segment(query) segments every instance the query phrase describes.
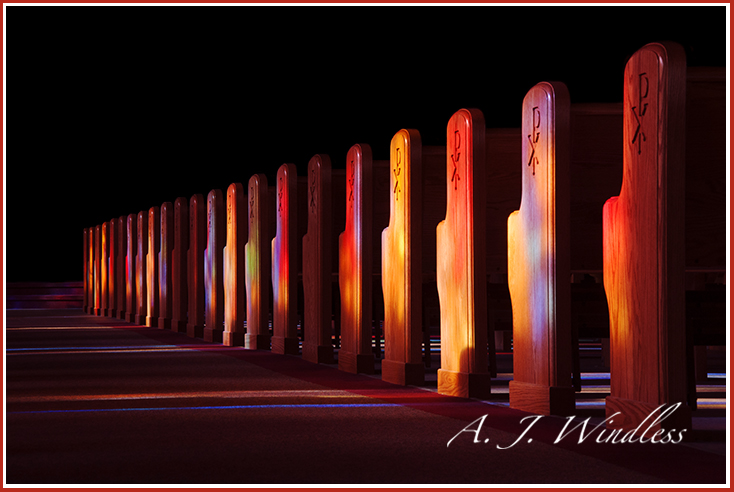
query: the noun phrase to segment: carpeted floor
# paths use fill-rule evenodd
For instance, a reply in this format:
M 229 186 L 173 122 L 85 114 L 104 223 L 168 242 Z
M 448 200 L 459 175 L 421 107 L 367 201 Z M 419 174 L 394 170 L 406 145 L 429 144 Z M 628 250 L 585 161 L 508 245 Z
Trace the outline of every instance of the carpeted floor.
M 531 420 L 521 420 L 531 415 L 507 407 L 507 385 L 511 356 L 501 357 L 491 399 L 486 401 L 441 396 L 435 390 L 436 362 L 428 372 L 426 387 L 403 387 L 385 383 L 378 376 L 354 375 L 338 371 L 335 365 L 311 364 L 296 356 L 284 356 L 209 343 L 180 334 L 85 314 L 80 310 L 6 310 L 6 477 L 6 484 L 609 484 L 718 484 L 727 482 L 726 414 L 722 399 L 726 378 L 698 390 L 707 391 L 709 404 L 694 412 L 694 426 L 686 443 L 598 443 L 594 424 L 602 420 L 603 374 L 588 375 L 589 387 L 578 395 L 576 419 L 567 431 L 588 418 L 587 439 L 581 444 L 579 428 L 557 441 L 569 419 L 543 416 L 519 439 Z

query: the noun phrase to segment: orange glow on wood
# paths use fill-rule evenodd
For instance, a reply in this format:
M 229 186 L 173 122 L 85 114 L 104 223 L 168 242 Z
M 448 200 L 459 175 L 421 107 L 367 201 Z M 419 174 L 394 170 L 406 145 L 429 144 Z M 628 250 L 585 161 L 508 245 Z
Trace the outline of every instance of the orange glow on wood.
M 422 325 L 422 252 L 421 244 L 422 224 L 422 158 L 420 133 L 415 130 L 400 130 L 391 140 L 390 155 L 391 172 L 390 177 L 390 219 L 388 227 L 382 232 L 382 284 L 385 312 L 384 326 L 385 342 L 385 358 L 382 362 L 382 379 L 398 384 L 421 385 L 424 381 L 424 365 L 421 359 Z
M 109 259 L 109 222 L 104 222 L 101 227 L 101 233 L 100 282 L 100 309 L 98 314 L 104 316 L 108 316 L 109 281 L 108 279 Z
M 94 252 L 93 277 L 94 299 L 94 309 L 93 313 L 99 317 L 101 314 L 101 260 L 102 256 L 101 249 L 101 226 L 97 225 L 94 229 Z
M 374 372 L 374 356 L 371 352 L 372 290 L 372 167 L 372 150 L 367 144 L 356 144 L 348 150 L 346 166 L 346 217 L 345 230 L 339 235 L 339 280 L 341 304 L 341 347 L 338 358 L 339 369 L 353 373 L 361 372 L 370 374 Z
M 137 276 L 136 272 L 137 264 L 136 256 L 137 252 L 137 216 L 134 214 L 128 214 L 126 222 L 126 239 L 127 243 L 126 266 L 126 304 L 125 321 L 132 323 L 135 322 L 135 317 L 137 309 Z
M 569 122 L 570 100 L 564 84 L 543 82 L 530 89 L 523 102 L 522 139 L 522 196 L 520 209 L 509 216 L 507 223 L 508 245 L 508 279 L 512 305 L 513 327 L 513 379 L 510 383 L 510 407 L 544 415 L 571 415 L 575 408 L 575 394 L 571 383 L 570 264 L 569 224 L 570 220 L 569 171 Z
M 278 171 L 276 179 L 276 234 L 271 243 L 273 302 L 273 324 L 272 351 L 281 354 L 299 354 L 299 340 L 297 334 L 297 281 L 298 273 L 297 228 L 298 224 L 297 195 L 297 172 L 294 164 L 283 164 Z
M 685 342 L 684 243 L 685 55 L 680 46 L 671 43 L 647 45 L 636 52 L 626 65 L 624 80 L 624 164 L 622 188 L 619 195 L 608 200 L 603 209 L 604 263 L 604 283 L 609 307 L 611 356 L 611 394 L 606 400 L 607 415 L 622 412 L 609 426 L 632 430 L 659 405 L 683 403 L 674 416 L 666 420 L 665 427 L 690 428 L 691 421 L 690 408 L 686 406 Z
M 120 216 L 116 221 L 116 267 L 115 275 L 116 315 L 118 319 L 124 320 L 126 312 L 126 296 L 127 270 L 126 266 L 127 246 L 126 226 L 127 216 Z
M 225 217 L 224 200 L 221 190 L 215 189 L 208 194 L 207 201 L 207 245 L 205 251 L 204 271 L 206 300 L 205 305 L 205 316 L 204 341 L 222 343 L 224 327 L 224 304 L 223 251 L 225 239 Z
M 135 323 L 144 326 L 147 313 L 148 300 L 147 289 L 147 264 L 148 242 L 148 216 L 146 212 L 140 211 L 137 215 L 137 225 L 136 229 L 137 235 L 137 248 L 135 269 L 136 287 L 136 300 Z
M 186 328 L 187 336 L 194 338 L 203 338 L 204 327 L 206 314 L 205 279 L 205 270 L 207 231 L 207 204 L 202 194 L 196 194 L 191 197 L 189 204 L 189 243 L 187 255 L 188 299 L 188 318 Z
M 173 233 L 173 204 L 170 202 L 164 202 L 160 209 L 160 222 L 158 262 L 159 282 L 158 293 L 159 291 L 159 311 L 158 315 L 157 326 L 162 329 L 170 329 L 172 316 L 172 276 L 173 244 L 174 240 Z
M 155 206 L 149 209 L 148 216 L 148 239 L 147 264 L 146 268 L 147 276 L 147 305 L 146 326 L 151 327 L 157 326 L 159 310 L 159 277 L 158 264 L 160 244 L 160 212 L 159 207 Z
M 486 196 L 483 187 L 485 180 L 485 127 L 483 114 L 477 109 L 462 109 L 452 116 L 447 126 L 447 200 L 446 217 L 437 227 L 437 280 L 441 317 L 441 367 L 438 372 L 438 393 L 464 397 L 489 397 L 491 380 L 487 368 L 487 322 L 485 226 Z
M 315 155 L 309 160 L 307 180 L 307 191 L 308 228 L 303 240 L 304 339 L 302 347 L 302 359 L 315 363 L 334 363 L 334 353 L 331 336 L 332 330 L 332 232 L 332 173 L 330 157 L 326 155 Z
M 117 296 L 116 284 L 117 274 L 117 257 L 118 253 L 117 234 L 117 219 L 113 218 L 108 222 L 108 271 L 107 275 L 108 287 L 107 316 L 114 317 L 118 314 L 116 306 Z
M 270 267 L 270 246 L 267 232 L 268 204 L 268 185 L 266 175 L 258 174 L 251 177 L 248 183 L 248 215 L 249 227 L 248 240 L 245 246 L 245 275 L 247 298 L 247 331 L 245 339 L 245 347 L 249 349 L 270 349 L 270 334 L 268 325 L 269 303 L 269 287 L 268 282 L 271 274 Z
M 225 311 L 223 344 L 229 346 L 244 346 L 245 326 L 245 285 L 244 281 L 245 273 L 244 247 L 247 235 L 246 205 L 243 187 L 241 183 L 232 183 L 227 189 L 227 216 L 226 239 L 227 243 L 224 249 L 224 277 Z
M 189 236 L 189 208 L 188 199 L 179 196 L 174 203 L 174 220 L 171 270 L 171 293 L 172 297 L 171 304 L 171 329 L 176 332 L 187 332 L 188 288 L 187 283 Z

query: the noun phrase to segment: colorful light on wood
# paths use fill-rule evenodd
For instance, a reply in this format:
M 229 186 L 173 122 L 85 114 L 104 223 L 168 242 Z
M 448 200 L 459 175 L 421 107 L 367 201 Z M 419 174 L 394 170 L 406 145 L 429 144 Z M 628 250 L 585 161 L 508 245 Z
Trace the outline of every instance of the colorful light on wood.
M 684 257 L 685 87 L 686 71 L 684 51 L 678 44 L 654 44 L 645 45 L 633 55 L 625 67 L 624 106 L 624 164 L 622 188 L 619 195 L 608 200 L 603 209 L 604 265 L 604 283 L 609 307 L 611 356 L 611 394 L 606 400 L 606 416 L 622 412 L 608 423 L 609 427 L 633 429 L 660 405 L 682 403 L 682 407 L 663 423 L 664 428 L 690 429 L 691 419 L 690 408 L 686 406 Z
M 188 306 L 188 260 L 189 238 L 189 208 L 188 199 L 179 196 L 174 203 L 174 227 L 173 238 L 171 286 L 172 292 L 172 310 L 171 329 L 176 332 L 187 332 Z
M 159 311 L 158 315 L 157 326 L 162 329 L 171 329 L 172 307 L 172 267 L 173 245 L 174 241 L 173 234 L 173 204 L 170 202 L 166 202 L 161 205 L 160 212 L 160 226 L 159 239 L 160 243 L 158 256 L 159 276 Z
M 244 324 L 245 320 L 245 251 L 244 247 L 247 236 L 246 204 L 243 185 L 239 183 L 233 183 L 228 187 L 226 201 L 227 207 L 226 245 L 224 249 L 224 258 L 225 310 L 223 344 L 229 346 L 244 346 L 245 330 Z
M 107 273 L 108 287 L 107 316 L 114 317 L 117 315 L 117 292 L 116 288 L 117 284 L 117 258 L 118 254 L 117 233 L 117 219 L 113 218 L 108 222 L 108 275 Z
M 148 240 L 147 263 L 146 269 L 147 275 L 147 303 L 146 326 L 151 327 L 157 327 L 158 323 L 159 305 L 159 272 L 158 267 L 160 243 L 160 211 L 159 207 L 155 206 L 149 209 L 148 214 Z
M 100 309 L 98 314 L 104 316 L 108 316 L 109 282 L 108 278 L 109 260 L 109 222 L 104 222 L 101 227 L 101 239 L 100 276 L 100 287 L 101 291 L 100 298 Z
M 307 206 L 308 212 L 308 229 L 303 239 L 304 338 L 302 348 L 302 356 L 304 360 L 316 363 L 334 363 L 334 352 L 332 342 L 332 229 L 332 173 L 330 157 L 326 155 L 315 155 L 309 161 L 307 178 L 308 196 Z
M 543 82 L 532 88 L 523 100 L 522 141 L 522 196 L 520 208 L 509 216 L 507 225 L 508 245 L 508 283 L 512 302 L 513 330 L 513 379 L 510 383 L 510 407 L 542 415 L 572 415 L 575 408 L 575 394 L 571 382 L 570 268 L 569 123 L 570 101 L 565 84 Z
M 485 180 L 485 127 L 483 114 L 477 109 L 461 109 L 452 116 L 447 127 L 447 201 L 446 218 L 437 227 L 437 280 L 441 317 L 441 367 L 438 372 L 438 393 L 457 396 L 485 398 L 489 396 L 491 381 L 487 368 L 487 317 L 485 231 L 486 197 L 483 187 Z
M 100 317 L 101 313 L 101 270 L 102 254 L 101 225 L 96 225 L 94 231 L 94 264 L 93 269 L 94 275 L 93 279 L 94 291 L 94 314 Z
M 224 198 L 221 191 L 217 189 L 209 192 L 207 199 L 207 245 L 205 251 L 204 271 L 206 304 L 205 326 L 203 336 L 204 340 L 211 342 L 223 342 L 224 304 L 223 251 L 226 231 L 225 226 L 225 219 Z
M 348 150 L 346 168 L 346 219 L 345 230 L 339 235 L 339 281 L 341 301 L 341 346 L 338 359 L 339 369 L 353 373 L 374 373 L 374 356 L 371 352 L 372 292 L 372 154 L 370 146 L 363 144 L 356 144 Z
M 127 268 L 127 236 L 126 232 L 127 224 L 127 216 L 120 216 L 116 221 L 116 264 L 115 281 L 116 303 L 116 315 L 118 319 L 124 320 L 127 311 L 126 302 Z
M 202 194 L 196 194 L 191 197 L 189 205 L 189 229 L 188 266 L 187 272 L 188 280 L 188 305 L 187 336 L 194 338 L 203 338 L 206 311 L 205 284 L 205 254 L 207 238 L 207 204 Z
M 266 175 L 258 174 L 251 177 L 248 183 L 248 216 L 249 226 L 248 240 L 245 246 L 247 309 L 247 331 L 245 339 L 245 347 L 249 349 L 270 349 L 270 334 L 268 325 L 269 301 L 270 255 L 270 246 L 267 232 L 268 204 L 268 185 Z
M 134 214 L 128 214 L 126 221 L 126 240 L 127 244 L 126 265 L 126 288 L 126 304 L 125 321 L 132 323 L 135 322 L 138 302 L 137 291 L 137 273 L 136 275 L 137 264 L 136 255 L 138 250 L 137 243 L 138 234 L 137 233 L 137 216 Z
M 135 323 L 144 326 L 147 314 L 148 299 L 147 288 L 147 265 L 148 243 L 148 214 L 142 210 L 137 216 L 137 224 L 136 228 L 137 236 L 137 248 L 135 273 L 136 279 L 136 300 Z
M 297 172 L 294 164 L 283 164 L 278 171 L 276 179 L 276 234 L 271 244 L 273 300 L 273 324 L 272 351 L 276 353 L 297 355 L 299 351 L 299 341 L 297 333 L 297 290 L 298 268 L 297 229 L 298 224 L 297 195 Z
M 385 347 L 385 358 L 382 362 L 382 379 L 397 384 L 421 385 L 424 381 L 424 364 L 421 358 L 422 326 L 422 249 L 421 245 L 422 225 L 422 151 L 419 131 L 402 129 L 392 138 L 390 149 L 390 224 L 382 233 L 382 284 L 385 313 L 384 325 Z

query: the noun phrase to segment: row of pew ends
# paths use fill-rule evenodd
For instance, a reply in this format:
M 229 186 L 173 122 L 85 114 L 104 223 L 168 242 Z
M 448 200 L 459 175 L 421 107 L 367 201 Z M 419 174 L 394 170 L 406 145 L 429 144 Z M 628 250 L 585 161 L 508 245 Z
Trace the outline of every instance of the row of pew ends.
M 461 108 L 448 121 L 445 146 L 423 146 L 418 130 L 400 129 L 390 143 L 390 161 L 373 160 L 371 146 L 357 143 L 348 151 L 344 170 L 333 169 L 329 155 L 317 154 L 309 161 L 306 176 L 299 176 L 293 163 L 280 166 L 273 186 L 262 173 L 228 187 L 225 195 L 218 189 L 114 219 L 84 231 L 85 307 L 87 312 L 181 332 L 213 342 L 296 355 L 316 363 L 335 363 L 334 327 L 338 327 L 338 367 L 343 371 L 373 373 L 376 361 L 372 348 L 373 327 L 383 316 L 384 342 L 383 379 L 399 384 L 424 384 L 423 350 L 430 327 L 430 306 L 438 304 L 441 347 L 438 392 L 452 396 L 489 398 L 496 323 L 504 309 L 510 313 L 513 347 L 510 407 L 543 414 L 572 415 L 578 386 L 578 323 L 575 316 L 574 278 L 592 279 L 604 298 L 604 317 L 610 340 L 611 395 L 606 399 L 608 426 L 631 429 L 665 405 L 679 403 L 674 424 L 689 428 L 696 389 L 686 365 L 695 337 L 686 317 L 686 290 L 703 290 L 715 277 L 720 284 L 725 270 L 725 215 L 723 181 L 725 170 L 725 78 L 722 69 L 687 69 L 683 49 L 675 43 L 652 43 L 638 50 L 626 64 L 623 104 L 573 105 L 567 87 L 562 82 L 542 82 L 530 89 L 523 102 L 521 129 L 487 129 L 481 110 Z

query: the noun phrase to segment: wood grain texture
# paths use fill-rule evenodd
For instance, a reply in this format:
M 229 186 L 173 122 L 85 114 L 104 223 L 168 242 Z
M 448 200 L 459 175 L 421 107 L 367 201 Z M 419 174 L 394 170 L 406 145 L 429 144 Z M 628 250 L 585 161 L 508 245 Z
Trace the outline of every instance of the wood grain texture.
M 247 207 L 244 188 L 241 183 L 233 183 L 228 187 L 226 200 L 227 208 L 226 243 L 224 250 L 224 306 L 225 310 L 223 344 L 229 346 L 244 346 L 245 326 L 244 327 L 246 313 L 245 308 L 245 244 L 248 232 Z
M 268 325 L 269 311 L 269 279 L 271 274 L 270 267 L 270 238 L 268 216 L 269 218 L 268 203 L 268 184 L 266 176 L 262 174 L 256 174 L 249 179 L 248 186 L 248 213 L 249 229 L 248 240 L 245 246 L 247 307 L 247 331 L 245 339 L 245 348 L 270 350 L 270 334 Z
M 174 239 L 173 235 L 174 227 L 174 211 L 172 202 L 164 202 L 160 208 L 160 215 L 159 219 L 160 223 L 159 232 L 160 243 L 158 255 L 158 272 L 159 284 L 158 288 L 159 304 L 159 309 L 157 322 L 157 326 L 162 329 L 171 329 L 172 311 L 172 284 L 173 280 L 172 276 L 173 270 L 172 262 L 173 258 L 173 247 Z
M 146 287 L 147 297 L 147 303 L 146 326 L 151 327 L 157 326 L 160 307 L 159 302 L 159 268 L 158 270 L 160 247 L 160 208 L 156 206 L 149 208 L 148 215 L 148 238 L 147 265 L 146 269 L 147 277 L 147 283 Z
M 317 154 L 310 159 L 308 166 L 308 199 L 307 203 L 308 217 L 308 229 L 302 240 L 304 312 L 304 339 L 302 347 L 302 356 L 305 360 L 316 363 L 334 363 L 334 353 L 332 341 L 332 258 L 334 257 L 332 209 L 332 173 L 330 156 L 323 154 Z
M 353 373 L 362 372 L 370 374 L 374 372 L 374 355 L 371 351 L 372 291 L 372 176 L 372 151 L 368 144 L 356 144 L 348 150 L 346 165 L 346 216 L 345 229 L 339 236 L 339 279 L 341 306 L 341 346 L 338 359 L 339 369 Z
M 144 211 L 140 211 L 137 215 L 137 223 L 136 227 L 137 239 L 137 248 L 135 268 L 136 294 L 135 293 L 136 305 L 135 317 L 134 322 L 139 325 L 145 325 L 145 321 L 147 314 L 148 299 L 147 290 L 147 265 L 148 243 L 148 214 Z
M 116 262 L 115 283 L 116 301 L 115 305 L 116 309 L 116 317 L 124 321 L 126 312 L 126 298 L 127 270 L 126 266 L 127 248 L 126 224 L 127 220 L 127 216 L 120 216 L 116 221 Z
M 180 197 L 175 200 L 173 218 L 174 226 L 173 237 L 171 285 L 172 296 L 171 305 L 171 329 L 176 332 L 186 333 L 188 316 L 188 260 L 189 238 L 189 203 L 185 197 Z
M 437 279 L 441 316 L 441 367 L 438 373 L 438 393 L 464 397 L 487 397 L 490 392 L 490 377 L 488 371 L 487 347 L 486 246 L 486 193 L 474 185 L 485 182 L 485 129 L 483 113 L 475 109 L 461 109 L 452 116 L 447 126 L 447 155 L 446 176 L 447 196 L 446 217 L 437 227 Z
M 570 224 L 569 171 L 569 118 L 570 102 L 567 87 L 558 82 L 541 82 L 532 88 L 524 98 L 522 109 L 523 158 L 517 165 L 523 170 L 521 208 L 510 215 L 507 222 L 508 250 L 508 278 L 513 320 L 513 379 L 510 383 L 510 407 L 540 414 L 571 415 L 575 407 L 575 398 L 571 380 L 570 269 L 569 228 Z
M 299 355 L 299 340 L 297 330 L 297 292 L 298 270 L 298 219 L 297 172 L 295 164 L 283 164 L 278 170 L 276 178 L 276 234 L 271 243 L 271 279 L 273 294 L 273 336 L 271 341 L 273 353 Z
M 619 196 L 608 200 L 603 209 L 604 239 L 604 284 L 609 304 L 611 344 L 611 395 L 608 399 L 607 414 L 614 408 L 620 409 L 632 420 L 628 425 L 634 427 L 633 410 L 625 401 L 640 402 L 647 405 L 672 404 L 685 401 L 686 376 L 685 371 L 684 221 L 685 91 L 685 53 L 679 45 L 671 43 L 653 43 L 642 48 L 633 55 L 625 67 L 624 106 L 624 159 L 623 182 Z
M 203 338 L 206 315 L 206 285 L 205 272 L 207 232 L 207 204 L 202 194 L 195 194 L 189 200 L 189 243 L 187 255 L 188 267 L 187 271 L 188 283 L 188 318 L 186 328 L 187 336 L 194 338 Z
M 421 139 L 418 130 L 399 130 L 392 139 L 390 149 L 390 213 L 389 226 L 382 231 L 382 285 L 384 300 L 384 313 L 385 359 L 382 363 L 382 379 L 393 383 L 419 385 L 424 382 L 424 367 L 421 359 L 422 325 L 422 252 L 421 244 L 422 226 L 422 165 Z
M 226 231 L 225 226 L 226 219 L 224 197 L 220 189 L 216 189 L 209 192 L 207 199 L 207 245 L 205 251 L 204 271 L 205 285 L 205 316 L 204 341 L 222 343 L 224 326 L 224 303 L 223 252 Z
M 125 321 L 130 322 L 135 322 L 135 318 L 137 311 L 138 300 L 137 293 L 137 253 L 138 249 L 137 240 L 137 216 L 134 214 L 128 214 L 126 222 L 126 238 L 127 244 L 126 267 L 126 304 Z

